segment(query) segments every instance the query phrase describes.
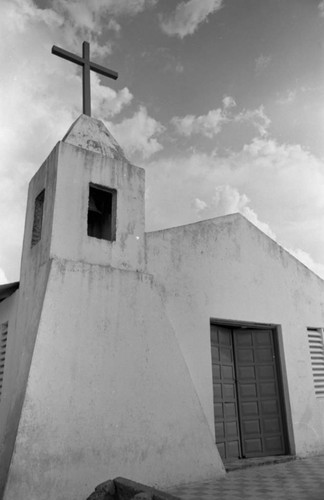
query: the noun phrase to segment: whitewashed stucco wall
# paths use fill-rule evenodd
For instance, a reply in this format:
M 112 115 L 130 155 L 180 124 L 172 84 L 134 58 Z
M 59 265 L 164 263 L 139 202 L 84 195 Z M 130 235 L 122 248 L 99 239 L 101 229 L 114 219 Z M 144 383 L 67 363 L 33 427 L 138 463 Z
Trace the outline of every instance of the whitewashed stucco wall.
M 1 475 L 0 488 L 0 496 L 5 486 L 8 471 L 13 451 L 24 398 L 31 360 L 46 288 L 49 269 L 48 261 L 51 241 L 53 206 L 55 197 L 56 183 L 57 148 L 56 146 L 32 179 L 29 186 L 21 266 L 19 291 L 16 302 L 15 315 L 15 326 L 10 341 L 13 347 L 8 353 L 7 364 L 9 372 L 10 384 L 7 394 L 7 410 L 3 424 L 4 433 L 3 446 L 0 451 L 0 471 Z M 46 198 L 44 206 L 44 220 L 41 241 L 32 248 L 31 244 L 35 198 L 46 186 Z
M 0 498 L 7 473 L 11 456 L 11 448 L 9 445 L 8 440 L 13 443 L 14 439 L 14 430 L 12 427 L 12 414 L 15 410 L 13 404 L 12 395 L 15 391 L 17 386 L 17 380 L 15 376 L 15 365 L 17 361 L 17 345 L 16 328 L 17 306 L 19 295 L 18 290 L 0 303 L 0 325 L 8 322 L 8 327 L 4 373 L 2 387 L 2 391 L 0 407 Z
M 78 500 L 90 494 L 96 484 L 118 475 L 149 484 L 163 487 L 191 480 L 207 479 L 224 473 L 223 466 L 172 328 L 164 312 L 162 300 L 151 276 L 147 274 L 113 269 L 109 267 L 54 259 L 52 263 L 20 422 L 4 500 L 23 498 L 43 500 Z
M 20 390 L 26 389 L 16 440 L 4 496 L 5 500 L 25 498 L 41 500 L 78 500 L 90 494 L 96 484 L 118 475 L 162 487 L 186 481 L 204 479 L 224 474 L 224 468 L 174 332 L 165 312 L 164 303 L 153 276 L 145 272 L 144 215 L 144 171 L 120 159 L 105 157 L 72 144 L 60 142 L 31 182 L 27 211 L 22 266 L 21 296 L 18 313 L 22 333 L 24 320 L 27 328 L 21 346 L 28 344 L 28 353 L 32 353 L 28 380 L 22 380 Z M 89 182 L 117 190 L 117 220 L 116 241 L 101 240 L 87 236 L 87 215 L 89 203 Z M 45 188 L 43 232 L 40 242 L 31 247 L 34 199 Z M 89 116 L 80 125 L 87 127 Z
M 144 171 L 128 163 L 101 124 L 88 117 L 81 117 L 54 150 L 31 182 L 27 210 L 15 339 L 17 350 L 14 354 L 12 375 L 16 385 L 10 396 L 13 422 L 5 454 L 7 466 L 15 442 L 4 499 L 79 500 L 91 492 L 96 484 L 118 475 L 163 487 L 185 481 L 203 479 L 225 472 L 215 444 L 210 343 L 210 318 L 282 325 L 283 349 L 297 454 L 302 455 L 324 451 L 324 401 L 315 398 L 307 340 L 307 326 L 320 327 L 324 324 L 323 306 L 324 286 L 321 280 L 240 215 L 234 215 L 144 235 Z M 117 222 L 116 241 L 105 241 L 87 236 L 89 182 L 117 190 Z M 44 221 L 41 241 L 31 247 L 34 199 L 45 188 Z
M 79 261 L 111 266 L 124 269 L 144 270 L 145 263 L 144 256 L 144 185 L 145 173 L 143 169 L 132 165 L 125 161 L 121 161 L 102 156 L 96 153 L 82 149 L 68 143 L 59 142 L 58 147 L 58 163 L 59 167 L 56 182 L 56 194 L 50 252 L 51 257 L 56 257 Z M 117 190 L 117 222 L 116 241 L 109 243 L 105 240 L 87 237 L 87 218 L 89 195 L 89 183 L 101 185 Z
M 324 452 L 324 399 L 316 399 L 314 390 L 306 327 L 324 327 L 323 301 L 324 297 L 324 282 L 238 213 L 197 223 L 147 234 L 147 268 L 160 284 L 166 305 L 167 313 L 173 326 L 210 426 L 214 433 L 214 426 L 210 341 L 210 318 L 276 324 L 282 327 L 283 344 L 296 450 L 298 455 Z

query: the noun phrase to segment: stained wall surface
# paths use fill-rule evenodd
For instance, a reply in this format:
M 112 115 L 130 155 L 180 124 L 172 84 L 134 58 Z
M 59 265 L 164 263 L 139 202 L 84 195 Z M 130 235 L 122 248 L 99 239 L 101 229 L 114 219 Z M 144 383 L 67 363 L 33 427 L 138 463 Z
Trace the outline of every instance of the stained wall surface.
M 286 395 L 286 405 L 291 412 L 295 451 L 299 455 L 324 452 L 324 400 L 315 397 L 307 334 L 307 327 L 324 327 L 324 282 L 297 260 L 239 214 L 236 214 L 146 234 L 147 250 L 147 268 L 161 285 L 168 315 L 175 332 L 212 432 L 214 425 L 210 339 L 210 320 L 215 319 L 281 325 L 282 339 L 281 356 L 289 395 Z
M 98 483 L 117 475 L 162 487 L 224 474 L 224 468 L 215 445 L 210 342 L 210 321 L 214 319 L 280 325 L 280 344 L 287 410 L 291 418 L 292 442 L 298 455 L 324 452 L 324 400 L 315 397 L 307 338 L 307 327 L 323 327 L 324 284 L 320 279 L 245 219 L 237 214 L 152 233 L 144 234 L 144 171 L 128 162 L 111 136 L 101 123 L 88 117 L 81 117 L 54 150 L 34 177 L 29 188 L 19 294 L 19 300 L 4 301 L 0 315 L 16 317 L 16 323 L 10 320 L 14 347 L 9 347 L 12 364 L 4 422 L 0 428 L 3 479 L 10 467 L 4 499 L 75 500 L 86 497 Z M 117 191 L 116 240 L 108 241 L 87 236 L 90 183 Z M 31 245 L 35 198 L 45 189 L 43 227 L 40 242 Z
M 1 395 L 0 408 L 0 497 L 7 473 L 11 457 L 10 448 L 8 445 L 8 441 L 14 442 L 14 436 L 12 436 L 12 430 L 9 424 L 12 411 L 12 404 L 11 395 L 15 388 L 16 382 L 12 372 L 14 366 L 16 362 L 16 355 L 17 351 L 16 340 L 16 327 L 17 307 L 19 292 L 18 290 L 0 303 L 0 330 L 2 324 L 8 324 L 8 329 L 6 347 L 6 354 L 4 364 L 4 370 Z
M 1 440 L 0 457 L 0 499 L 5 486 L 7 475 L 15 443 L 16 435 L 21 413 L 32 356 L 46 287 L 49 267 L 48 262 L 51 238 L 53 209 L 53 205 L 55 197 L 56 181 L 57 149 L 55 147 L 49 156 L 32 179 L 29 186 L 22 256 L 19 291 L 14 294 L 15 306 L 12 310 L 12 318 L 8 334 L 8 346 L 4 389 L 5 393 L 5 403 L 0 405 L 1 418 L 0 435 Z M 41 241 L 36 245 L 32 246 L 32 234 L 35 199 L 45 187 L 46 193 L 46 198 L 44 206 L 44 219 L 47 223 L 43 224 Z M 4 305 L 10 302 L 11 297 L 4 301 Z
M 67 143 L 59 142 L 58 147 L 58 162 L 59 166 L 56 182 L 56 194 L 51 241 L 50 256 L 121 268 L 143 271 L 145 266 L 144 251 L 144 189 L 145 173 L 143 169 L 132 165 L 125 161 L 102 156 L 97 153 L 83 149 Z M 87 234 L 87 217 L 89 202 L 89 183 L 117 190 L 117 225 L 116 240 L 112 242 L 96 238 L 90 238 Z
M 4 500 L 23 498 L 43 500 L 78 500 L 87 496 L 97 484 L 115 476 L 123 476 L 141 482 L 162 487 L 224 474 L 224 470 L 214 440 L 171 326 L 165 314 L 163 302 L 152 276 L 144 273 L 113 269 L 109 267 L 54 259 L 51 266 L 28 383 Z
M 10 320 L 10 343 L 15 347 L 10 347 L 11 360 L 8 364 L 6 380 L 10 379 L 10 386 L 6 390 L 6 404 L 1 404 L 2 414 L 0 432 L 1 445 L 0 454 L 0 496 L 5 486 L 7 474 L 15 443 L 31 362 L 47 285 L 51 259 L 58 256 L 66 259 L 91 262 L 128 269 L 143 269 L 144 263 L 144 170 L 131 166 L 123 157 L 119 160 L 77 147 L 72 144 L 59 142 L 34 176 L 29 186 L 21 266 L 19 298 L 15 307 L 15 331 Z M 87 236 L 87 214 L 89 202 L 89 182 L 117 189 L 117 241 L 108 242 Z M 35 204 L 35 199 L 44 191 L 44 198 L 41 237 L 37 244 L 32 244 Z M 2 311 L 11 302 L 7 299 L 2 306 Z M 90 123 L 98 129 L 98 122 L 91 120 Z M 89 124 L 88 117 L 85 124 Z
M 109 154 L 100 154 L 94 149 L 94 144 L 84 133 L 96 123 L 88 117 L 79 121 L 76 135 L 71 130 L 65 141 L 59 143 L 31 182 L 28 199 L 18 308 L 17 337 L 21 352 L 26 351 L 26 356 L 16 358 L 17 389 L 12 395 L 12 404 L 16 405 L 14 443 L 8 456 L 12 457 L 3 499 L 74 500 L 87 497 L 98 483 L 119 475 L 138 481 L 162 487 L 189 480 L 202 479 L 224 474 L 224 468 L 174 332 L 165 312 L 164 301 L 153 276 L 145 272 L 144 217 L 144 170 L 127 163 L 114 145 L 112 156 L 111 139 L 101 127 L 97 131 Z M 116 240 L 110 241 L 88 236 L 89 184 L 117 190 L 117 217 Z M 43 224 L 40 241 L 32 245 L 35 199 L 44 190 Z M 80 140 L 91 144 L 91 150 L 69 143 L 69 136 L 73 143 Z

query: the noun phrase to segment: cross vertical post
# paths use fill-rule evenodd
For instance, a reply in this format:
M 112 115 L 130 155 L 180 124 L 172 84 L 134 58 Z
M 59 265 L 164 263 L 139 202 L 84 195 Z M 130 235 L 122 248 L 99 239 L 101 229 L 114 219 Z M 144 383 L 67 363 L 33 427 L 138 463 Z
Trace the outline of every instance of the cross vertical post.
M 88 42 L 84 41 L 82 45 L 82 57 L 79 56 L 65 50 L 54 45 L 52 48 L 52 53 L 78 65 L 82 66 L 82 85 L 83 107 L 83 114 L 91 116 L 91 100 L 90 77 L 90 70 L 94 71 L 99 74 L 106 76 L 115 80 L 118 78 L 118 73 L 91 61 L 90 60 L 90 45 Z
M 84 61 L 83 64 L 83 83 L 82 81 L 83 89 L 83 114 L 91 116 L 91 101 L 90 78 L 90 47 L 88 42 L 84 41 L 82 45 L 82 56 Z

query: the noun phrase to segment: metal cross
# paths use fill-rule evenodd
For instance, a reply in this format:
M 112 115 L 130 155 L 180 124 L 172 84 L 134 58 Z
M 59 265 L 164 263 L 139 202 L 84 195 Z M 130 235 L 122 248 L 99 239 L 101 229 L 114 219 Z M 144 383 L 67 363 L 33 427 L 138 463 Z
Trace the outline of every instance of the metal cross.
M 91 61 L 90 60 L 90 47 L 89 43 L 84 41 L 82 45 L 82 57 L 79 56 L 60 48 L 54 45 L 52 48 L 52 53 L 63 58 L 67 60 L 75 63 L 83 67 L 82 90 L 83 88 L 83 114 L 91 116 L 91 110 L 90 73 L 90 69 L 104 76 L 114 79 L 118 79 L 118 73 L 114 71 L 104 67 Z

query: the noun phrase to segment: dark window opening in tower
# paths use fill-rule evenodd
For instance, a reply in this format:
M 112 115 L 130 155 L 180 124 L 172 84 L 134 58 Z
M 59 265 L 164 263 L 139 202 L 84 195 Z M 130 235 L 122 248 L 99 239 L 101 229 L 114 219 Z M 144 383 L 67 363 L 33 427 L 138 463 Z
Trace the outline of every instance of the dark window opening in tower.
M 111 189 L 101 186 L 90 184 L 89 189 L 88 218 L 87 217 L 88 231 L 88 236 L 109 241 L 115 241 L 116 237 L 116 210 L 117 190 Z
M 33 225 L 32 232 L 31 248 L 32 247 L 38 243 L 41 239 L 42 228 L 43 216 L 44 201 L 45 195 L 45 190 L 44 190 L 39 193 L 35 200 Z

